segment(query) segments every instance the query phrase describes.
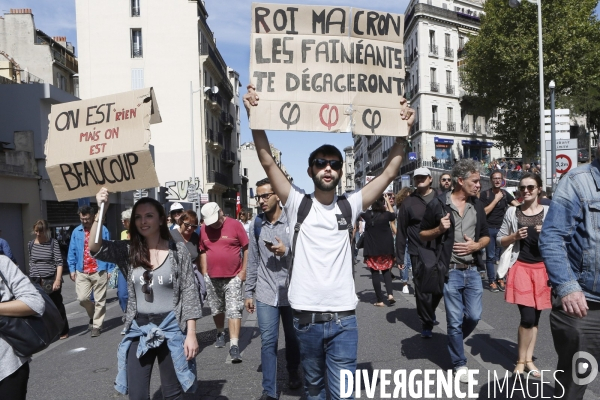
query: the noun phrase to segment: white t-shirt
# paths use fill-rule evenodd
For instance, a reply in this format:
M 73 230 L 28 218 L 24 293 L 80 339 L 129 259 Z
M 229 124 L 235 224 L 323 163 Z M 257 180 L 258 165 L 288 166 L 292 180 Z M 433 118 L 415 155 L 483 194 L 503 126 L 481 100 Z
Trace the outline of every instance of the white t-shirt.
M 342 218 L 342 213 L 337 204 L 337 195 L 330 205 L 322 205 L 311 193 L 312 208 L 301 226 L 296 245 L 293 271 L 288 292 L 289 302 L 293 309 L 308 311 L 345 311 L 354 310 L 358 301 L 355 290 L 353 275 L 353 261 L 347 226 L 349 222 L 353 225 L 362 209 L 362 193 L 358 191 L 347 195 L 352 211 L 352 221 L 346 221 L 338 224 L 338 218 Z M 292 244 L 298 209 L 306 192 L 292 184 L 288 199 L 284 207 L 290 229 L 290 242 Z

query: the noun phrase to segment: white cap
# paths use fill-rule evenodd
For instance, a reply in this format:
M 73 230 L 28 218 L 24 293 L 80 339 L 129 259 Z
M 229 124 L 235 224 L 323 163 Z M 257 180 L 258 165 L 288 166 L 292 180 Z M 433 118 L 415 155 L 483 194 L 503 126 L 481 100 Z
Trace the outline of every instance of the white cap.
M 217 203 L 213 202 L 209 202 L 202 206 L 201 213 L 202 217 L 206 226 L 211 225 L 217 222 L 219 218 L 219 212 L 220 208 Z
M 169 212 L 172 213 L 174 211 L 180 210 L 184 210 L 184 208 L 180 203 L 176 202 L 171 205 L 170 210 Z
M 414 172 L 413 176 L 431 176 L 431 172 L 428 168 L 424 167 L 420 167 L 422 168 L 417 168 Z

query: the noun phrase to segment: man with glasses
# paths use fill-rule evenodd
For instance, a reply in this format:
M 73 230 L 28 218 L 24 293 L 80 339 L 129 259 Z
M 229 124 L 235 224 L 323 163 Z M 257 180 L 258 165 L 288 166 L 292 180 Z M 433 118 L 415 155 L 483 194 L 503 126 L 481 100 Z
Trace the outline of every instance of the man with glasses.
M 513 196 L 502 188 L 504 184 L 504 177 L 501 171 L 495 171 L 491 173 L 490 178 L 492 187 L 488 190 L 481 192 L 480 199 L 484 206 L 487 217 L 490 241 L 486 248 L 486 267 L 489 289 L 492 292 L 505 291 L 505 284 L 504 279 L 500 279 L 496 280 L 495 264 L 499 261 L 502 248 L 496 244 L 496 239 L 507 209 L 511 206 L 516 206 L 520 204 Z
M 448 348 L 456 377 L 463 383 L 472 383 L 468 374 L 467 359 L 464 353 L 463 340 L 473 332 L 481 317 L 483 288 L 478 270 L 478 266 L 484 266 L 481 251 L 490 242 L 484 207 L 476 196 L 480 188 L 480 179 L 479 164 L 472 160 L 462 159 L 454 165 L 452 172 L 453 182 L 453 190 L 438 197 L 427 205 L 421 225 L 420 239 L 424 242 L 432 241 L 435 248 L 441 249 L 440 262 L 449 269 L 444 285 L 443 293 L 447 319 Z
M 432 180 L 431 173 L 428 168 L 423 167 L 415 170 L 414 175 L 414 183 L 417 189 L 402 202 L 398 214 L 397 225 L 396 250 L 397 263 L 401 269 L 405 268 L 404 262 L 405 258 L 406 244 L 408 239 L 408 251 L 413 267 L 413 279 L 417 311 L 422 327 L 421 338 L 431 338 L 434 325 L 438 325 L 435 315 L 435 311 L 443 295 L 436 295 L 429 293 L 423 293 L 420 289 L 421 280 L 415 277 L 420 275 L 418 257 L 419 257 L 418 248 L 424 246 L 419 236 L 421 222 L 424 216 L 427 205 L 436 197 L 437 193 L 431 188 Z
M 263 378 L 262 382 L 263 394 L 260 400 L 277 400 L 277 357 L 279 330 L 279 320 L 281 320 L 285 337 L 286 351 L 286 358 L 290 389 L 298 389 L 301 385 L 298 374 L 300 359 L 299 346 L 294 332 L 292 308 L 289 304 L 286 282 L 288 271 L 287 265 L 290 249 L 289 228 L 286 214 L 282 210 L 278 196 L 274 193 L 269 178 L 256 182 L 256 201 L 262 211 L 250 224 L 250 239 L 247 277 L 245 289 L 245 306 L 249 313 L 257 312 L 257 318 L 261 336 L 261 357 Z
M 81 225 L 73 230 L 69 247 L 67 261 L 70 272 L 70 277 L 76 284 L 77 299 L 87 312 L 89 319 L 89 328 L 92 337 L 100 336 L 106 310 L 106 297 L 107 283 L 114 268 L 114 264 L 97 260 L 90 255 L 89 242 L 96 239 L 90 236 L 90 230 L 95 219 L 95 210 L 90 206 L 83 206 L 78 209 Z M 110 240 L 110 235 L 106 227 L 102 225 L 102 240 Z M 94 301 L 90 300 L 93 291 Z
M 217 330 L 217 335 L 215 347 L 222 348 L 226 345 L 224 329 L 225 317 L 228 321 L 230 339 L 230 355 L 232 363 L 238 363 L 242 362 L 239 346 L 239 337 L 243 307 L 242 285 L 246 278 L 246 271 L 248 255 L 248 237 L 243 226 L 236 220 L 225 216 L 216 202 L 210 202 L 202 206 L 201 213 L 204 223 L 199 245 L 201 272 L 205 280 L 208 297 L 208 301 Z
M 307 195 L 305 191 L 292 184 L 274 160 L 265 130 L 252 130 L 253 137 L 259 159 L 270 181 L 274 192 L 281 201 L 288 220 L 289 234 L 293 259 L 290 264 L 288 300 L 294 312 L 294 326 L 299 343 L 304 376 L 304 396 L 309 400 L 326 399 L 326 385 L 331 398 L 339 399 L 341 387 L 348 384 L 341 381 L 340 371 L 346 370 L 354 374 L 357 363 L 358 330 L 355 309 L 358 302 L 353 277 L 353 257 L 350 237 L 351 229 L 359 213 L 375 202 L 397 175 L 406 146 L 405 138 L 397 138 L 396 143 L 391 149 L 383 172 L 363 188 L 340 198 L 334 192 L 342 176 L 343 157 L 339 149 L 330 145 L 323 145 L 312 152 L 308 159 L 307 174 L 314 182 L 314 193 Z M 249 116 L 259 100 L 253 85 L 248 85 L 248 92 L 244 97 L 244 104 Z M 410 109 L 405 99 L 400 98 L 400 117 L 411 127 L 414 120 L 414 110 Z
M 439 186 L 438 195 L 440 195 L 447 192 L 451 190 L 452 183 L 452 179 L 450 174 L 448 173 L 444 173 L 440 176 L 439 181 Z

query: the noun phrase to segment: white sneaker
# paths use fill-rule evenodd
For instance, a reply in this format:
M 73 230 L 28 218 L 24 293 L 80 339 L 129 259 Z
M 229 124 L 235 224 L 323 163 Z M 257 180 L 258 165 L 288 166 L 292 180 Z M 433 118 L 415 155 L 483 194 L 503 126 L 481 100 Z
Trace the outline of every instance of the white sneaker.
M 454 376 L 459 375 L 459 381 L 462 383 L 469 383 L 468 367 L 466 366 L 461 366 L 454 370 Z
M 409 287 L 408 289 L 408 284 L 404 285 L 404 286 L 402 290 L 402 293 L 406 294 L 410 294 Z

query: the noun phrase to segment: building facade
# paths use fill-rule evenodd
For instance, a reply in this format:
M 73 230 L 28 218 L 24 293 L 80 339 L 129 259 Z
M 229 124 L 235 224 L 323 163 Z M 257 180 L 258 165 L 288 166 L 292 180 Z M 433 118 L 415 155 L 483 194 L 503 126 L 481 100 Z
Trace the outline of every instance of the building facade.
M 91 98 L 146 87 L 154 87 L 163 122 L 152 126 L 151 142 L 155 150 L 155 166 L 161 185 L 167 188 L 167 201 L 188 203 L 186 208 L 191 208 L 198 197 L 194 193 L 208 194 L 208 200 L 217 202 L 229 214 L 234 214 L 236 193 L 240 186 L 238 154 L 239 140 L 239 75 L 228 67 L 217 49 L 215 38 L 207 22 L 208 14 L 203 1 L 177 0 L 167 3 L 157 0 L 104 1 L 76 0 L 80 71 L 80 92 L 83 99 Z
M 10 13 L 5 13 L 0 19 L 0 80 L 4 80 L 4 83 L 18 82 L 27 83 L 47 83 L 77 97 L 78 93 L 78 61 L 75 55 L 75 49 L 66 37 L 52 37 L 35 27 L 34 17 L 31 9 L 10 9 Z

